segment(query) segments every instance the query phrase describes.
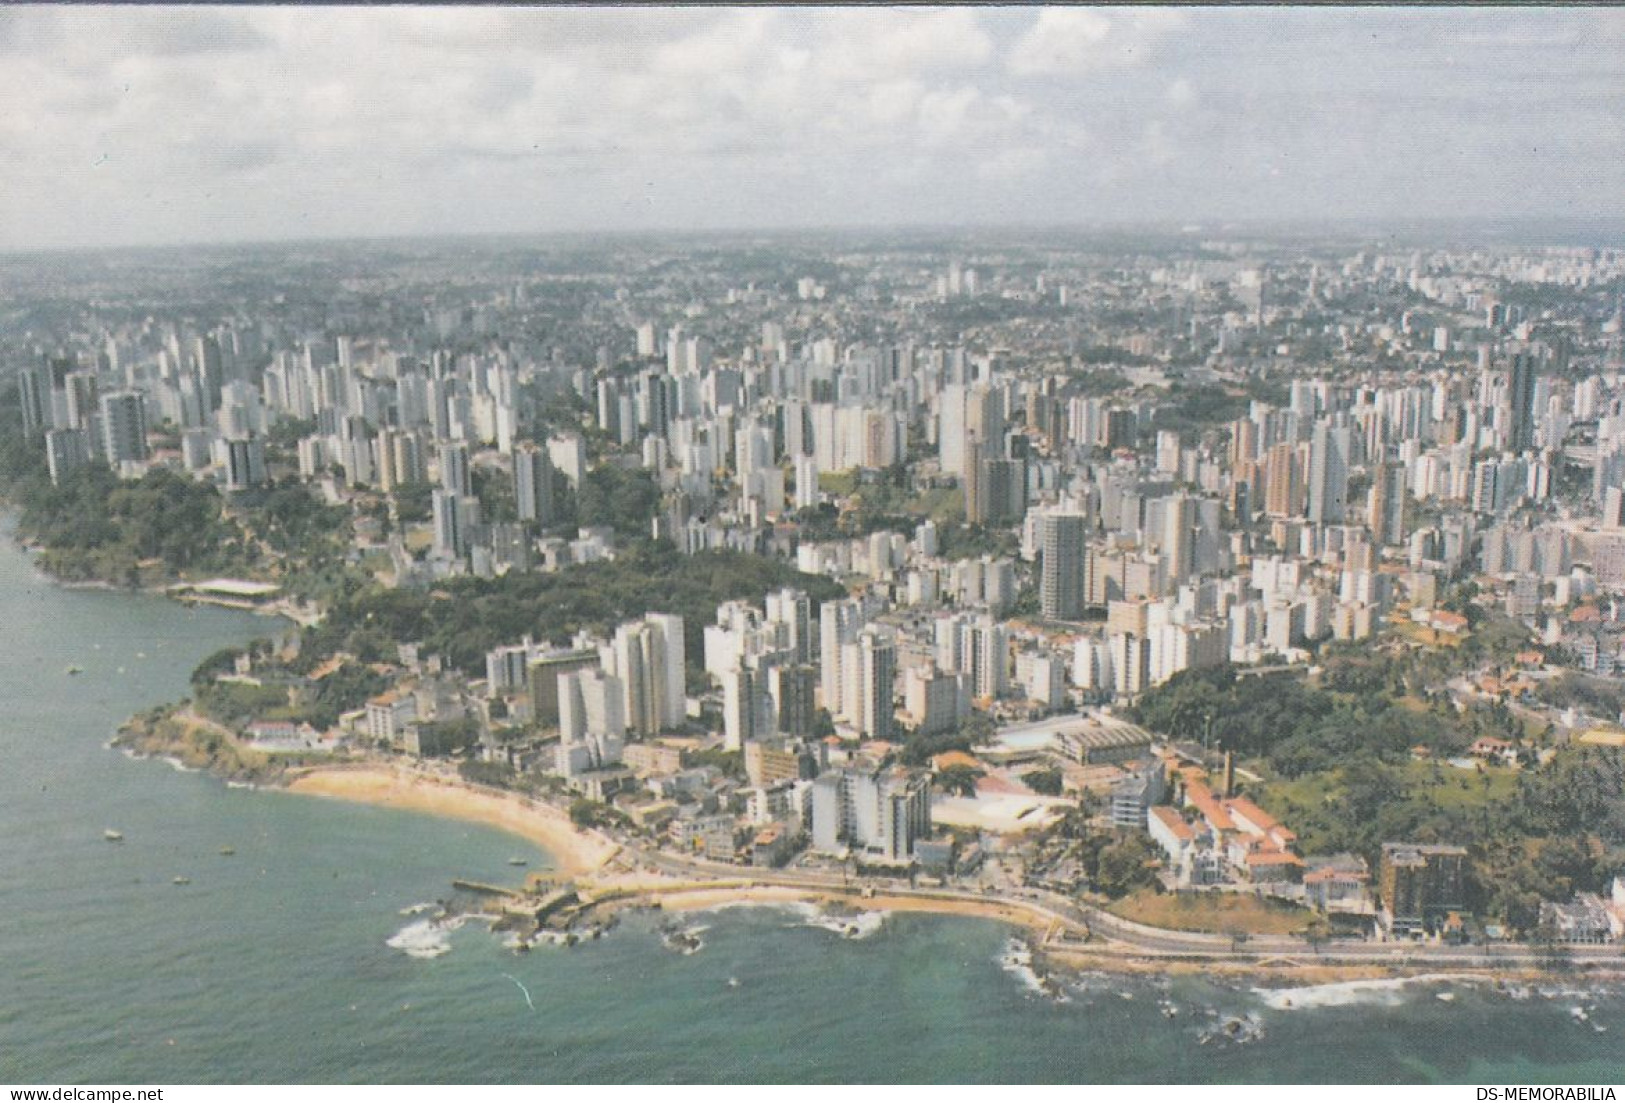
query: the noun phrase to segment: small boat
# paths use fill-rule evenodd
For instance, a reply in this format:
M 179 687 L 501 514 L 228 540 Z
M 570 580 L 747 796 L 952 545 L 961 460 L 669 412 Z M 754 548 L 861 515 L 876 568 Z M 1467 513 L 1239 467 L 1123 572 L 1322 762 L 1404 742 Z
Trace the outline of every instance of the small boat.
M 76 665 L 71 665 L 66 668 L 66 674 L 70 676 L 75 676 L 83 672 L 83 668 Z
M 510 866 L 522 867 L 528 865 L 528 860 L 521 857 L 512 857 L 507 861 Z
M 179 875 L 172 878 L 172 884 L 179 886 L 189 885 L 191 883 L 189 877 Z
M 104 830 L 104 839 L 109 842 L 119 842 L 124 841 L 124 837 L 123 833 L 117 830 L 109 828 Z
M 1443 1002 L 1450 1002 L 1454 1001 L 1456 997 L 1453 992 L 1441 992 L 1436 994 L 1436 999 Z
M 729 977 L 726 985 L 730 988 L 735 988 L 739 987 L 740 983 L 737 977 Z
M 234 847 L 228 845 L 220 848 L 219 853 L 223 856 L 233 856 L 236 852 Z

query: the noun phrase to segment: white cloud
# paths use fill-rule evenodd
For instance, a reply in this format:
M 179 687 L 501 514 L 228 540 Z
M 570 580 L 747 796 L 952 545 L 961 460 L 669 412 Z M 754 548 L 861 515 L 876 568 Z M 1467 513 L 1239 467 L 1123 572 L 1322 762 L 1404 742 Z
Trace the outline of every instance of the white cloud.
M 1009 66 L 1013 73 L 1023 76 L 1071 76 L 1138 65 L 1147 61 L 1161 41 L 1185 24 L 1185 17 L 1177 11 L 1115 9 L 1110 12 L 1087 8 L 1050 8 L 1040 11 L 1029 31 L 1017 42 L 1010 53 Z
M 1093 210 L 1135 219 L 1393 212 L 1456 214 L 1464 194 L 1488 209 L 1609 211 L 1625 188 L 1621 17 L 1596 11 L 1443 13 L 1386 10 L 906 9 L 151 8 L 0 8 L 0 161 L 7 164 L 0 247 L 113 240 L 634 226 L 997 218 L 1058 219 Z M 1291 166 L 1277 182 L 1268 166 Z

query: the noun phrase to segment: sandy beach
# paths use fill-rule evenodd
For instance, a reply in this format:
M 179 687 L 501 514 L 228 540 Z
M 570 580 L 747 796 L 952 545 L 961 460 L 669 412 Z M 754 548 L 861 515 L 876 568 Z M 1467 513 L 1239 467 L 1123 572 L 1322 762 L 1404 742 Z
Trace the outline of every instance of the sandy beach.
M 597 870 L 614 855 L 617 847 L 600 836 L 577 829 L 563 812 L 541 803 L 527 803 L 521 796 L 492 794 L 452 782 L 381 766 L 358 769 L 318 769 L 294 779 L 287 787 L 290 792 L 410 810 L 495 827 L 530 841 L 548 851 L 558 871 L 570 877 Z

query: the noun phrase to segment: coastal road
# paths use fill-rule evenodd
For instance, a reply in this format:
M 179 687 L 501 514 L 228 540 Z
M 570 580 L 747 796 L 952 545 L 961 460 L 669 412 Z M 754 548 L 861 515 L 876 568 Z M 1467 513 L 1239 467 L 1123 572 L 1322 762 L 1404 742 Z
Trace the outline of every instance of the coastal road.
M 1611 966 L 1625 972 L 1625 954 L 1618 946 L 1567 946 L 1554 953 L 1515 945 L 1492 947 L 1438 945 L 1408 942 L 1331 942 L 1313 945 L 1301 937 L 1253 935 L 1237 945 L 1228 935 L 1154 928 L 1121 918 L 1047 890 L 1028 888 L 1009 894 L 990 895 L 947 888 L 920 889 L 907 885 L 849 878 L 822 871 L 749 868 L 661 851 L 627 839 L 619 840 L 629 857 L 671 877 L 733 882 L 739 885 L 795 888 L 855 896 L 869 888 L 884 896 L 1003 906 L 1025 911 L 1071 940 L 1091 940 L 1093 950 L 1129 957 L 1267 964 L 1375 965 L 1439 970 L 1468 969 L 1547 968 L 1559 963 L 1575 967 Z

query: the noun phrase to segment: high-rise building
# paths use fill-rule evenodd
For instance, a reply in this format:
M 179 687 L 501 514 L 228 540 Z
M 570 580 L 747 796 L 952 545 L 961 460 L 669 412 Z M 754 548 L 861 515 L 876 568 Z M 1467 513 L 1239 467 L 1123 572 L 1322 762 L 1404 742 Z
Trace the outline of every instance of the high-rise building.
M 1348 428 L 1335 428 L 1324 422 L 1315 427 L 1311 440 L 1309 469 L 1307 518 L 1312 524 L 1337 524 L 1345 519 L 1351 434 Z
M 89 458 L 89 447 L 86 433 L 79 429 L 50 429 L 45 434 L 45 445 L 48 469 L 53 485 L 59 485 L 67 476 L 87 463 Z
M 1282 442 L 1271 447 L 1267 453 L 1264 467 L 1265 499 L 1265 511 L 1269 516 L 1280 518 L 1291 517 L 1299 514 L 1303 497 L 1303 474 L 1298 447 L 1290 442 Z
M 1509 418 L 1507 438 L 1508 448 L 1516 455 L 1534 446 L 1534 404 L 1537 376 L 1537 365 L 1534 356 L 1525 352 L 1514 355 L 1509 382 Z
M 1404 544 L 1406 537 L 1407 490 L 1405 466 L 1399 463 L 1386 462 L 1375 465 L 1371 473 L 1372 480 L 1367 505 L 1367 521 L 1378 547 Z
M 995 524 L 1019 518 L 1026 510 L 1026 464 L 1024 460 L 998 458 L 979 440 L 973 440 L 966 448 L 964 487 L 965 514 L 967 522 L 974 524 Z
M 617 679 L 595 668 L 586 668 L 557 676 L 560 742 L 556 752 L 556 773 L 572 779 L 590 770 L 603 768 L 621 761 L 626 724 L 623 712 L 623 693 Z
M 774 735 L 773 711 L 768 693 L 764 671 L 741 664 L 725 672 L 722 678 L 724 734 L 725 748 L 730 751 L 741 750 L 745 744 L 770 738 Z
M 30 438 L 39 436 L 54 427 L 51 408 L 51 391 L 48 368 L 41 360 L 23 365 L 18 372 L 18 385 L 24 436 Z
M 810 597 L 803 591 L 788 588 L 765 595 L 765 618 L 768 623 L 777 626 L 780 646 L 788 650 L 796 663 L 807 663 L 813 660 L 813 645 Z
M 817 670 L 811 664 L 792 664 L 769 667 L 769 692 L 774 705 L 775 723 L 778 733 L 786 736 L 805 737 L 812 735 L 815 712 L 815 692 L 817 684 Z
M 433 543 L 432 550 L 436 559 L 461 560 L 468 554 L 474 528 L 480 521 L 478 500 L 449 492 L 442 488 L 435 488 L 432 494 Z
M 1160 540 L 1161 554 L 1164 562 L 1166 583 L 1170 586 L 1178 586 L 1192 573 L 1197 529 L 1197 510 L 1195 500 L 1183 494 L 1177 494 L 1163 501 L 1163 529 Z
M 516 447 L 512 455 L 514 485 L 518 517 L 522 521 L 532 522 L 544 527 L 552 523 L 554 517 L 553 468 L 548 453 L 533 443 L 525 442 Z
M 1084 592 L 1084 562 L 1086 519 L 1082 513 L 1067 511 L 1052 511 L 1042 517 L 1042 568 L 1040 598 L 1042 617 L 1052 620 L 1074 620 L 1082 616 L 1086 596 Z
M 877 740 L 888 740 L 893 737 L 895 725 L 895 708 L 894 703 L 896 666 L 895 649 L 890 641 L 873 630 L 867 630 L 860 636 L 859 647 L 861 658 L 861 713 L 858 726 L 866 738 Z
M 67 426 L 91 430 L 98 407 L 99 389 L 96 374 L 88 371 L 75 371 L 67 374 L 64 383 L 64 394 L 66 401 Z
M 473 492 L 469 450 L 466 444 L 452 442 L 443 444 L 439 449 L 440 485 L 443 490 L 452 495 L 471 496 Z
M 624 692 L 626 721 L 630 728 L 645 739 L 683 723 L 686 713 L 686 666 L 682 617 L 665 614 L 648 614 L 641 620 L 624 624 L 618 628 L 609 649 L 610 671 L 620 679 Z
M 229 439 L 221 442 L 227 491 L 241 491 L 264 485 L 267 478 L 263 439 L 255 436 L 244 439 Z
M 820 610 L 820 688 L 823 707 L 834 716 L 842 716 L 845 697 L 842 654 L 843 647 L 855 643 L 865 618 L 862 603 L 853 598 L 824 601 Z
M 140 392 L 122 391 L 101 396 L 100 406 L 103 454 L 108 463 L 116 467 L 124 463 L 144 463 L 148 458 L 145 398 Z
M 1383 844 L 1380 859 L 1378 885 L 1383 925 L 1391 933 L 1410 934 L 1433 930 L 1453 912 L 1465 912 L 1468 907 L 1467 881 L 1468 863 L 1467 850 L 1458 846 L 1390 842 Z
M 931 837 L 931 788 L 928 774 L 896 767 L 883 769 L 863 764 L 825 773 L 815 780 L 812 795 L 812 845 L 817 850 L 832 853 L 847 849 L 892 861 L 903 861 L 912 857 L 916 842 Z

